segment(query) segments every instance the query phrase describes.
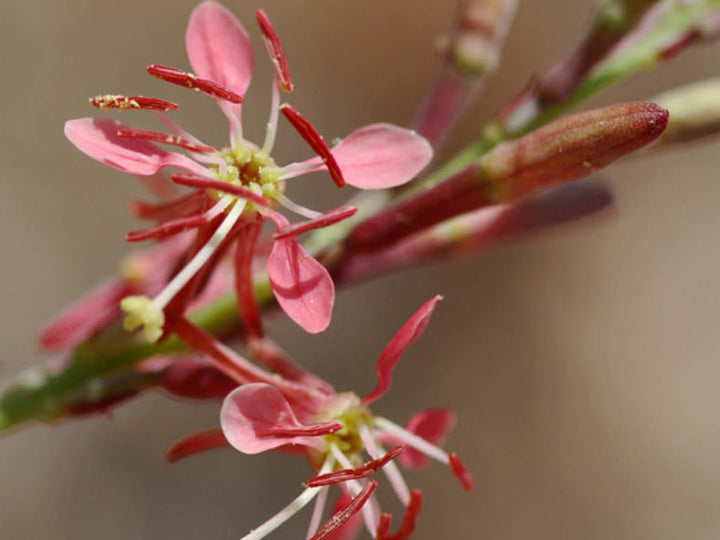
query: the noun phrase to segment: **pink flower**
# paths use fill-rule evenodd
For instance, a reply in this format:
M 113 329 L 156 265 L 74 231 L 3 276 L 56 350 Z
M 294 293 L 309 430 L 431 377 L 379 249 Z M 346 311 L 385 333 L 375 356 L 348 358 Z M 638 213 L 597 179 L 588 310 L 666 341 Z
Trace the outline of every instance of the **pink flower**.
M 404 428 L 371 412 L 369 405 L 384 395 L 389 388 L 393 370 L 408 347 L 422 334 L 440 297 L 435 297 L 424 304 L 401 328 L 382 352 L 376 366 L 377 387 L 362 399 L 351 392 L 337 393 L 328 384 L 305 374 L 291 373 L 285 368 L 283 378 L 267 373 L 244 360 L 200 330 L 188 324 L 179 329 L 180 334 L 195 348 L 228 370 L 241 385 L 226 397 L 221 412 L 221 430 L 211 430 L 185 438 L 171 448 L 167 457 L 172 461 L 203 450 L 229 445 L 246 454 L 275 450 L 306 455 L 318 474 L 306 482 L 307 487 L 292 503 L 247 535 L 244 540 L 257 540 L 266 536 L 315 498 L 316 502 L 307 537 L 322 538 L 335 533 L 335 538 L 349 538 L 353 525 L 353 515 L 359 512 L 367 529 L 373 538 L 408 538 L 412 532 L 422 501 L 422 493 L 408 487 L 394 461 L 397 457 L 408 468 L 421 468 L 431 458 L 449 466 L 466 490 L 472 489 L 472 479 L 456 455 L 447 453 L 438 446 L 454 424 L 454 415 L 445 409 L 430 409 L 416 414 Z M 379 470 L 384 472 L 405 510 L 403 521 L 397 533 L 389 535 L 390 516 L 381 512 L 379 504 L 373 494 L 377 483 L 366 479 Z M 328 490 L 333 485 L 338 485 L 346 501 L 324 526 L 320 527 Z M 394 445 L 386 451 L 384 444 Z
M 91 99 L 92 104 L 101 108 L 154 110 L 170 133 L 133 129 L 114 120 L 86 118 L 66 122 L 65 135 L 83 153 L 116 169 L 136 175 L 151 176 L 168 167 L 185 171 L 170 175 L 175 183 L 191 187 L 193 193 L 156 207 L 144 205 L 139 213 L 158 222 L 155 226 L 128 234 L 128 240 L 163 239 L 189 229 L 197 231 L 197 238 L 184 267 L 152 298 L 143 295 L 124 298 L 121 308 L 128 313 L 124 325 L 130 330 L 143 326 L 148 340 L 155 341 L 170 330 L 165 324 L 183 316 L 189 302 L 219 259 L 233 245 L 239 309 L 249 337 L 262 337 L 262 330 L 252 289 L 252 264 L 254 249 L 263 220 L 270 219 L 278 228 L 266 266 L 273 292 L 283 310 L 308 332 L 320 332 L 328 326 L 334 299 L 334 286 L 327 270 L 301 247 L 295 236 L 352 216 L 356 209 L 344 207 L 322 214 L 297 205 L 284 195 L 287 180 L 315 171 L 327 170 L 338 187 L 348 184 L 363 189 L 389 188 L 407 182 L 429 163 L 432 151 L 426 140 L 411 131 L 387 124 L 373 124 L 354 131 L 330 150 L 309 122 L 289 105 L 280 105 L 280 90 L 292 91 L 292 84 L 283 51 L 267 16 L 260 9 L 256 14 L 271 59 L 276 69 L 273 83 L 272 108 L 263 146 L 245 140 L 242 129 L 242 102 L 252 74 L 252 48 L 246 31 L 233 15 L 216 2 L 203 2 L 192 12 L 186 34 L 186 48 L 194 74 L 167 66 L 150 65 L 147 72 L 161 79 L 205 93 L 214 98 L 229 121 L 229 144 L 221 149 L 206 145 L 163 114 L 178 107 L 173 103 L 151 97 L 106 95 Z M 271 156 L 280 112 L 296 128 L 318 157 L 280 167 Z M 309 220 L 293 226 L 277 209 L 283 206 Z M 176 150 L 167 151 L 155 143 L 167 144 Z

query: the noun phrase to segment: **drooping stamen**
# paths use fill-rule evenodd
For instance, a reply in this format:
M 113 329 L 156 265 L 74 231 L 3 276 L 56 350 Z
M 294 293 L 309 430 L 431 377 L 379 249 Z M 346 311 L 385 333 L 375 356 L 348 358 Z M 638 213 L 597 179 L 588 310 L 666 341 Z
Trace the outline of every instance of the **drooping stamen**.
M 264 197 L 244 187 L 217 180 L 210 179 L 197 175 L 181 173 L 171 175 L 172 181 L 181 185 L 203 189 L 208 189 L 220 191 L 246 200 L 255 204 L 261 207 L 267 207 L 271 206 L 271 202 Z
M 455 453 L 449 453 L 449 465 L 453 473 L 466 491 L 471 491 L 474 487 L 474 481 L 468 470 Z
M 140 96 L 130 96 L 106 94 L 89 98 L 90 105 L 102 109 L 135 110 L 152 110 L 169 112 L 177 109 L 178 105 L 174 103 L 160 99 Z
M 390 482 L 392 487 L 402 504 L 407 507 L 410 501 L 410 491 L 396 463 L 392 461 L 382 468 L 384 473 Z M 377 444 L 373 436 L 368 427 L 364 425 L 360 425 L 359 430 L 359 434 L 369 454 L 375 459 L 383 450 L 381 446 Z
M 289 105 L 285 104 L 279 108 L 283 114 L 303 138 L 320 157 L 327 167 L 328 171 L 337 187 L 343 187 L 345 183 L 342 173 L 338 164 L 327 145 L 319 134 L 305 118 Z
M 137 242 L 152 239 L 163 239 L 173 235 L 179 234 L 193 228 L 196 228 L 208 223 L 208 218 L 203 214 L 175 219 L 161 223 L 152 227 L 131 231 L 126 234 L 125 239 L 128 242 Z
M 221 429 L 212 429 L 191 434 L 173 443 L 168 449 L 165 454 L 166 459 L 170 464 L 200 452 L 220 448 L 230 447 L 229 443 L 225 437 Z
M 176 135 L 172 135 L 160 132 L 147 130 L 140 130 L 123 127 L 117 130 L 117 135 L 121 137 L 132 138 L 157 142 L 182 148 L 193 152 L 206 153 L 217 151 L 213 147 L 209 146 L 200 145 Z
M 210 96 L 228 101 L 234 103 L 243 103 L 244 97 L 238 94 L 218 83 L 210 80 L 199 78 L 192 74 L 183 71 L 173 67 L 156 64 L 153 64 L 147 67 L 147 71 L 150 75 L 155 77 L 177 85 L 200 91 Z
M 422 508 L 422 492 L 417 489 L 413 489 L 410 496 L 410 501 L 405 511 L 401 525 L 397 532 L 393 534 L 389 534 L 390 518 L 390 514 L 381 514 L 376 540 L 405 540 L 411 537 L 415 529 L 417 518 Z
M 266 47 L 271 60 L 274 66 L 282 89 L 289 93 L 293 90 L 293 86 L 288 69 L 286 58 L 283 51 L 277 35 L 273 28 L 267 15 L 262 9 L 258 9 L 255 13 L 263 38 Z
M 324 422 L 291 429 L 287 429 L 275 428 L 267 430 L 258 430 L 255 434 L 259 437 L 299 437 L 303 436 L 314 437 L 328 435 L 338 432 L 343 428 L 342 424 L 335 422 Z
M 350 519 L 350 517 L 360 510 L 365 504 L 373 493 L 377 486 L 377 482 L 371 479 L 367 484 L 349 503 L 349 504 L 339 511 L 333 514 L 323 527 L 309 540 L 322 540 L 328 537 L 331 533 L 337 529 Z
M 263 334 L 262 320 L 257 303 L 253 279 L 253 261 L 258 238 L 262 225 L 262 221 L 259 218 L 249 223 L 239 231 L 234 255 L 235 287 L 238 309 L 245 332 L 242 338 L 245 342 L 262 338 Z
M 260 540 L 272 532 L 301 510 L 318 495 L 323 488 L 306 488 L 299 496 L 283 509 L 248 534 L 241 538 L 241 540 Z M 334 461 L 332 456 L 328 456 L 319 472 L 323 473 L 328 472 L 331 468 Z
M 242 213 L 245 205 L 245 201 L 237 200 L 233 204 L 229 197 L 225 196 L 229 199 L 225 201 L 226 205 L 232 204 L 232 207 L 223 221 L 210 238 L 195 255 L 171 281 L 166 286 L 160 294 L 155 297 L 154 301 L 162 310 L 172 299 L 188 282 L 196 273 L 211 257 L 223 240 L 233 227 Z
M 162 221 L 198 212 L 202 210 L 206 196 L 204 192 L 194 191 L 184 196 L 164 203 L 154 204 L 142 201 L 133 200 L 126 203 L 126 210 L 133 216 L 140 219 L 158 221 Z
M 296 236 L 312 230 L 329 226 L 352 216 L 357 212 L 357 208 L 349 206 L 342 206 L 323 214 L 317 218 L 309 221 L 288 226 L 277 230 L 274 234 L 274 239 L 279 239 L 291 236 Z
M 313 487 L 327 486 L 351 480 L 357 480 L 369 477 L 376 472 L 381 469 L 392 460 L 398 456 L 404 450 L 404 446 L 396 446 L 379 458 L 371 461 L 359 467 L 351 469 L 344 469 L 321 475 L 316 476 L 307 481 L 306 486 Z
M 211 146 L 204 143 L 166 115 L 157 111 L 156 113 L 157 118 L 176 135 L 199 146 Z M 201 153 L 197 154 L 193 154 L 194 159 L 202 163 L 213 164 L 219 167 L 222 173 L 225 173 L 227 166 L 226 162 L 220 155 L 209 155 Z

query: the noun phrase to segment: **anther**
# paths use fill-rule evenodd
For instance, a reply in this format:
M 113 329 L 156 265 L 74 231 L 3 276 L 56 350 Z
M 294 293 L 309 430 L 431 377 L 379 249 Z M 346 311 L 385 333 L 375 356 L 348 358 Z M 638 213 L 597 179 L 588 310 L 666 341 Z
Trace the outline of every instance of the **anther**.
M 93 97 L 89 99 L 90 104 L 100 109 L 137 110 L 143 109 L 148 110 L 162 111 L 166 112 L 176 110 L 179 106 L 174 103 L 159 99 L 140 96 L 128 96 L 107 94 Z
M 218 83 L 210 80 L 198 78 L 194 75 L 172 67 L 157 64 L 153 64 L 147 67 L 147 71 L 150 75 L 155 77 L 177 85 L 200 91 L 212 97 L 219 98 L 234 103 L 243 103 L 244 97 L 238 94 Z
M 128 128 L 121 128 L 117 130 L 117 136 L 128 138 L 134 138 L 167 144 L 195 152 L 207 153 L 216 151 L 213 147 L 197 144 L 182 137 L 177 135 L 168 134 L 161 132 L 146 130 L 140 130 Z
M 280 44 L 278 37 L 267 15 L 262 9 L 258 9 L 255 13 L 268 53 L 274 66 L 282 89 L 287 92 L 293 91 L 293 85 L 290 76 L 285 55 Z

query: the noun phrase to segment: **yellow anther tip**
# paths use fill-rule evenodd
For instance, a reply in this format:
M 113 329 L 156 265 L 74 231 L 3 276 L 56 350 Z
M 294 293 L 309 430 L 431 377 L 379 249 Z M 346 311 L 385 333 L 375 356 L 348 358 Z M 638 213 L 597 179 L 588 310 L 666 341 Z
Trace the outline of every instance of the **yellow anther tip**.
M 123 321 L 123 328 L 128 331 L 133 331 L 143 326 L 144 333 L 147 340 L 152 343 L 156 342 L 162 335 L 165 319 L 163 311 L 151 299 L 146 296 L 127 296 L 120 303 L 121 309 L 128 314 Z

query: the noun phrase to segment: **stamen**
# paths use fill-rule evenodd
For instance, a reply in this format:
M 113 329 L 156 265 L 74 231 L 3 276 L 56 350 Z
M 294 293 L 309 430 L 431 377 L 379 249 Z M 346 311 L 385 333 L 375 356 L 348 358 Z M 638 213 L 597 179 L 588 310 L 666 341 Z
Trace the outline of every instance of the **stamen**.
M 404 514 L 402 523 L 399 529 L 395 534 L 386 536 L 388 540 L 405 540 L 411 537 L 415 529 L 417 518 L 422 508 L 422 492 L 417 489 L 412 490 L 409 503 Z M 385 537 L 381 537 L 378 533 L 378 540 Z M 383 532 L 387 535 L 387 530 Z
M 148 342 L 153 343 L 159 340 L 163 333 L 163 328 L 165 321 L 165 317 L 161 307 L 156 304 L 153 300 L 146 296 L 127 296 L 121 300 L 120 305 L 121 309 L 127 314 L 122 323 L 124 330 L 131 332 L 141 327 L 143 327 L 146 338 Z
M 404 451 L 404 446 L 396 446 L 381 457 L 373 460 L 359 467 L 351 469 L 344 469 L 326 474 L 316 476 L 306 482 L 306 486 L 313 487 L 327 486 L 351 480 L 357 480 L 369 477 L 376 472 L 381 469 L 400 454 Z
M 308 529 L 306 536 L 309 540 L 317 531 L 321 523 L 322 518 L 327 500 L 329 489 L 326 487 L 321 489 L 320 493 L 315 502 Z
M 240 539 L 242 540 L 260 540 L 272 532 L 301 510 L 318 495 L 323 488 L 307 488 L 293 501 L 279 512 L 266 521 L 257 528 Z M 325 461 L 320 471 L 322 473 L 328 472 L 331 468 L 334 460 L 332 456 L 328 456 Z
M 278 77 L 273 77 L 271 107 L 270 116 L 266 128 L 266 134 L 264 143 L 262 148 L 262 152 L 269 156 L 272 151 L 277 133 L 279 113 L 280 95 L 278 85 Z
M 407 507 L 410 501 L 410 491 L 396 463 L 392 460 L 382 469 L 403 506 Z M 375 459 L 383 450 L 381 446 L 375 442 L 375 440 L 367 426 L 361 425 L 359 429 L 360 436 L 369 454 Z
M 147 71 L 150 75 L 155 77 L 177 85 L 200 91 L 210 96 L 228 101 L 234 103 L 243 103 L 244 97 L 238 94 L 218 83 L 210 80 L 198 78 L 194 75 L 172 67 L 157 64 L 153 64 L 147 67 Z
M 324 167 L 319 159 L 316 158 L 310 161 L 293 163 L 280 168 L 279 173 L 279 180 L 288 180 L 314 172 L 322 170 Z
M 130 109 L 139 110 L 143 109 L 169 112 L 177 109 L 178 105 L 174 103 L 159 99 L 140 96 L 128 96 L 106 94 L 89 98 L 90 105 L 102 109 L 109 109 L 128 110 Z
M 289 105 L 285 104 L 279 108 L 283 114 L 303 138 L 318 155 L 323 161 L 327 167 L 328 171 L 337 187 L 343 187 L 345 183 L 342 173 L 338 164 L 327 145 L 317 131 L 313 128 L 311 124 Z
M 380 511 L 376 503 L 371 500 L 371 504 L 362 507 L 362 512 L 363 520 L 366 528 L 373 538 L 376 532 Z M 338 463 L 346 469 L 352 469 L 353 465 L 337 446 L 334 442 L 330 446 L 330 451 Z M 357 480 L 347 480 L 345 484 L 350 492 L 355 495 L 363 489 L 363 484 Z
M 285 429 L 275 428 L 267 430 L 259 430 L 255 432 L 258 437 L 284 437 L 307 436 L 311 437 L 329 435 L 338 432 L 343 428 L 342 424 L 335 422 L 325 422 L 323 423 L 313 424 L 291 429 Z
M 268 207 L 272 205 L 271 201 L 247 188 L 226 182 L 217 180 L 210 179 L 197 175 L 182 173 L 171 174 L 172 181 L 181 185 L 203 189 L 210 189 L 220 191 L 249 201 L 261 207 Z
M 221 429 L 212 429 L 191 434 L 173 443 L 166 452 L 165 456 L 168 462 L 172 463 L 200 452 L 218 448 L 224 448 L 230 446 Z
M 274 66 L 282 88 L 287 92 L 292 92 L 293 86 L 288 69 L 286 58 L 284 54 L 277 35 L 273 28 L 267 15 L 262 9 L 258 9 L 255 13 L 269 56 Z
M 448 454 L 440 448 L 430 443 L 424 439 L 406 430 L 400 426 L 382 417 L 374 417 L 374 422 L 377 427 L 391 434 L 399 440 L 434 459 L 446 465 L 450 464 Z
M 295 213 L 309 219 L 316 219 L 320 217 L 322 213 L 312 210 L 296 203 L 288 198 L 284 194 L 280 194 L 277 198 L 283 206 Z
M 175 134 L 199 146 L 211 147 L 209 145 L 205 144 L 199 139 L 183 128 L 177 123 L 172 120 L 166 115 L 159 112 L 156 112 L 158 119 Z M 223 158 L 218 155 L 208 155 L 200 153 L 192 155 L 198 162 L 217 165 L 224 174 L 227 167 L 227 164 Z
M 467 469 L 455 453 L 449 453 L 449 465 L 453 473 L 460 482 L 463 488 L 467 491 L 471 491 L 474 487 L 474 480 Z
M 323 540 L 329 537 L 331 533 L 348 521 L 351 516 L 363 508 L 377 486 L 377 482 L 371 479 L 367 484 L 350 502 L 349 504 L 339 511 L 332 515 L 326 524 L 309 540 Z
M 379 520 L 375 540 L 389 540 L 388 536 L 392 517 L 390 513 L 382 513 Z
M 226 217 L 207 242 L 184 267 L 170 282 L 160 294 L 156 296 L 155 302 L 162 310 L 172 299 L 210 258 L 225 237 L 236 223 L 242 213 L 246 202 L 242 200 L 236 200 Z M 232 198 L 227 196 L 222 199 L 228 205 L 232 203 Z
M 317 218 L 307 222 L 300 223 L 279 229 L 274 234 L 274 238 L 279 239 L 291 236 L 296 236 L 312 230 L 329 226 L 352 216 L 357 212 L 357 208 L 348 206 L 343 206 L 323 214 Z
M 140 130 L 128 128 L 121 128 L 117 130 L 117 135 L 121 137 L 133 138 L 152 141 L 175 146 L 194 152 L 204 153 L 215 152 L 217 150 L 210 146 L 199 145 L 193 142 L 176 135 L 172 135 L 160 132 L 145 130 Z
M 199 227 L 207 223 L 209 219 L 203 214 L 180 218 L 161 223 L 152 227 L 131 231 L 127 233 L 125 239 L 129 242 L 135 242 L 144 241 L 150 239 L 163 239 L 173 235 L 178 234 L 190 229 Z

